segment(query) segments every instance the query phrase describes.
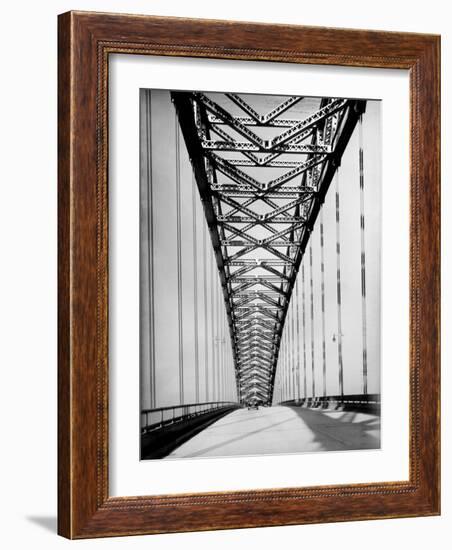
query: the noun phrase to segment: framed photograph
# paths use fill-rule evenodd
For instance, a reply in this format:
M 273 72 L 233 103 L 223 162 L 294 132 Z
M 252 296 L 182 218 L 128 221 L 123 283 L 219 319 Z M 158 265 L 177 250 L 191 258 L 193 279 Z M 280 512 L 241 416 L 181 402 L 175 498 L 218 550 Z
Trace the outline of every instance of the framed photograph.
M 79 538 L 432 515 L 440 514 L 439 371 L 439 207 L 439 37 L 430 35 L 80 12 L 59 15 L 59 374 L 59 534 Z

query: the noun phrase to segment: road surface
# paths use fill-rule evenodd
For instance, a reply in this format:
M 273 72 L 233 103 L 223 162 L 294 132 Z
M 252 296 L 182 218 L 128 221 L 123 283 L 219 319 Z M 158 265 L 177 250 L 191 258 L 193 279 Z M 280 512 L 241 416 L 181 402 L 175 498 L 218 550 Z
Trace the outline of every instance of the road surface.
M 173 451 L 169 456 L 171 458 L 251 455 L 270 454 L 371 449 L 379 448 L 380 420 L 377 415 L 358 412 L 350 412 L 315 409 L 305 409 L 297 407 L 275 406 L 273 407 L 261 407 L 257 410 L 239 409 L 220 419 Z

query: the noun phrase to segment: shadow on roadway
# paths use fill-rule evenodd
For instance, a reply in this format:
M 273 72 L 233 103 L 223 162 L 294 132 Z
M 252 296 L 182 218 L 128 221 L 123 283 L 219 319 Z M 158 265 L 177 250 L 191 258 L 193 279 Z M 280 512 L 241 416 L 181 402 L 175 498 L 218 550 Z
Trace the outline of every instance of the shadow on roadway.
M 311 409 L 287 406 L 297 414 L 306 426 L 311 431 L 313 438 L 313 443 L 318 443 L 317 451 L 345 450 L 376 449 L 380 449 L 380 420 L 379 416 L 358 412 L 348 412 L 318 409 Z

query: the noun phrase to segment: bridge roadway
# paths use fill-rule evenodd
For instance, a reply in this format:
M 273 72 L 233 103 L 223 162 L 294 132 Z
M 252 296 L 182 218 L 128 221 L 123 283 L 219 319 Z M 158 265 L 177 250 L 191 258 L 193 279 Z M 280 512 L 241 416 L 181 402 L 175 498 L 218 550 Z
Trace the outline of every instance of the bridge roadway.
M 223 417 L 173 451 L 167 458 L 228 456 L 330 451 L 379 448 L 380 418 L 376 415 L 360 412 L 351 412 L 283 406 L 261 407 L 257 410 L 239 409 Z

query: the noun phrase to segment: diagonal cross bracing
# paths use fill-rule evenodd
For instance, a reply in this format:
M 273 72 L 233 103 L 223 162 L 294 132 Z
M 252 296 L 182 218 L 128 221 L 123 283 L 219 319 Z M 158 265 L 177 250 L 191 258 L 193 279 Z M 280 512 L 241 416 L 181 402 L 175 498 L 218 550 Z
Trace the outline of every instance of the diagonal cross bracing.
M 192 92 L 172 92 L 172 97 L 195 176 L 212 242 L 224 297 L 234 358 L 238 393 L 243 403 L 255 398 L 271 403 L 282 332 L 297 273 L 321 205 L 360 115 L 365 110 L 365 101 L 330 98 L 319 99 L 298 97 L 264 96 L 272 105 L 263 110 L 257 96 Z

